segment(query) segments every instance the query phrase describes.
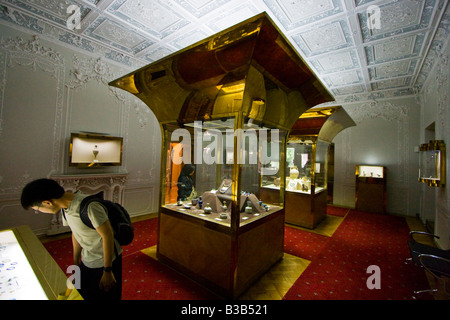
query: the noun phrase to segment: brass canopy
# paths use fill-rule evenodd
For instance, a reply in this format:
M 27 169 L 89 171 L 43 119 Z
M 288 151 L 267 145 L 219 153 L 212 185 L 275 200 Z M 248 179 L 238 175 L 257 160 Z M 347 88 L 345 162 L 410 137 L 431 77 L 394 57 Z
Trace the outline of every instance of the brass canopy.
M 180 51 L 113 81 L 108 84 L 133 93 L 147 104 L 161 124 L 170 122 L 189 123 L 195 120 L 205 120 L 240 115 L 265 123 L 289 130 L 303 112 L 321 103 L 335 100 L 274 24 L 265 12 L 256 16 Z
M 289 141 L 301 140 L 303 136 L 315 136 L 315 139 L 319 139 L 326 142 L 331 143 L 336 135 L 343 130 L 349 127 L 356 126 L 356 124 L 343 108 L 340 106 L 333 106 L 331 107 L 315 108 L 308 110 L 299 117 L 290 130 Z

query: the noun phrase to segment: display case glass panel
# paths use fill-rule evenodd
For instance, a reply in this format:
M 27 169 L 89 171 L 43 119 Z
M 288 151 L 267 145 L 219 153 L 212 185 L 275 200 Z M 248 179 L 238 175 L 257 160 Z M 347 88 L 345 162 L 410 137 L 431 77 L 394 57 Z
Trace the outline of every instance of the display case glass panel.
M 287 162 L 286 179 L 286 190 L 307 193 L 311 193 L 311 166 L 313 161 L 313 140 L 306 139 L 293 144 L 291 140 L 287 145 L 287 149 L 290 150 L 290 156 Z
M 307 194 L 317 193 L 323 191 L 326 187 L 327 154 L 329 143 L 318 139 L 313 136 L 305 136 L 303 137 L 296 137 L 289 140 L 287 144 L 286 153 L 286 191 L 289 191 Z M 278 176 L 274 176 L 272 184 L 266 187 L 276 188 L 280 185 Z
M 426 151 L 420 153 L 420 179 L 436 180 L 440 180 L 441 166 L 440 160 L 441 156 L 440 155 L 441 151 L 437 150 L 432 150 Z
M 384 167 L 380 166 L 360 165 L 359 164 L 356 168 L 357 170 L 356 175 L 359 177 L 365 177 L 380 178 L 384 178 Z
M 244 121 L 244 129 L 236 128 L 236 122 L 234 117 L 229 117 L 216 120 L 200 121 L 185 124 L 181 127 L 177 124 L 165 124 L 168 157 L 166 167 L 165 193 L 163 197 L 163 207 L 183 214 L 230 227 L 231 221 L 232 207 L 237 206 L 241 226 L 282 209 L 283 203 L 282 190 L 278 189 L 278 195 L 269 199 L 260 199 L 260 188 L 270 180 L 273 185 L 273 177 L 279 175 L 280 152 L 283 148 L 284 131 L 259 124 L 247 117 Z M 233 176 L 235 171 L 239 172 L 241 182 L 239 187 Z
M 318 139 L 316 144 L 314 170 L 314 177 L 315 193 L 321 192 L 326 189 L 327 183 L 327 170 L 328 162 L 327 164 L 328 156 L 328 150 L 330 143 Z
M 419 181 L 426 183 L 431 186 L 435 186 L 440 187 L 445 185 L 445 145 L 443 141 L 439 140 L 433 140 L 426 144 L 422 144 L 420 147 L 419 168 Z
M 8 230 L 0 232 L 0 300 L 48 300 L 48 299 L 37 278 L 12 230 Z

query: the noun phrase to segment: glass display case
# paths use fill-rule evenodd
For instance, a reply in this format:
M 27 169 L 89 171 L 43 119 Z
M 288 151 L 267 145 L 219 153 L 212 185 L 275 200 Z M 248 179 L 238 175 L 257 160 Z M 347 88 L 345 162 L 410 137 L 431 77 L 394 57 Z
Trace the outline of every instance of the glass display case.
M 48 299 L 33 271 L 12 230 L 1 231 L 0 234 L 0 300 L 46 300 Z
M 288 139 L 286 149 L 285 201 L 285 219 L 287 223 L 313 229 L 326 217 L 328 154 L 330 145 L 335 136 L 344 129 L 356 125 L 341 106 L 321 108 L 314 108 L 302 114 L 292 127 Z M 268 190 L 277 190 L 283 177 L 277 175 L 268 177 L 265 192 L 271 192 Z
M 441 187 L 445 186 L 446 174 L 446 167 L 445 160 L 446 154 L 445 145 L 442 140 L 433 140 L 426 144 L 422 144 L 419 149 L 419 181 L 435 187 Z
M 172 211 L 202 220 L 206 223 L 218 224 L 223 227 L 230 228 L 232 219 L 232 206 L 237 206 L 237 218 L 240 227 L 283 209 L 283 190 L 277 188 L 277 194 L 268 198 L 260 193 L 261 186 L 265 184 L 268 176 L 279 174 L 280 168 L 273 164 L 279 164 L 286 134 L 285 130 L 261 124 L 253 119 L 245 117 L 243 128 L 235 128 L 236 122 L 234 117 L 222 118 L 218 120 L 197 121 L 180 126 L 174 123 L 164 125 L 164 132 L 172 138 L 166 140 L 165 148 L 171 156 L 167 158 L 165 188 L 162 209 Z M 232 179 L 235 173 L 240 174 L 240 186 L 237 185 L 238 179 Z M 236 203 L 233 202 L 233 194 L 237 195 Z M 189 155 L 194 150 L 193 158 Z M 237 146 L 235 150 L 235 138 Z
M 378 166 L 359 165 L 356 169 L 357 170 L 356 175 L 360 178 L 372 177 L 377 178 L 384 178 L 384 167 Z
M 67 278 L 63 272 L 28 226 L 22 226 L 0 231 L 0 300 L 54 300 L 59 299 L 61 294 L 65 295 L 68 291 L 66 286 Z M 64 298 L 82 300 L 77 290 L 73 289 L 70 295 Z
M 306 194 L 314 194 L 323 191 L 326 187 L 326 169 L 327 165 L 326 161 L 326 157 L 329 144 L 324 141 L 318 140 L 317 137 L 309 137 L 307 136 L 302 139 L 294 139 L 288 141 L 286 151 L 286 183 L 285 187 L 286 191 L 296 192 Z M 267 187 L 279 187 L 278 176 L 273 177 L 274 182 L 263 186 Z
M 327 170 L 328 148 L 330 143 L 319 139 L 318 136 L 291 136 L 288 141 L 287 146 L 287 150 L 291 149 L 292 159 L 288 159 L 287 163 L 286 186 L 286 222 L 308 228 L 314 228 L 326 217 L 326 202 Z
M 190 47 L 111 82 L 110 85 L 126 90 L 143 100 L 154 113 L 162 128 L 162 155 L 160 201 L 157 254 L 159 260 L 201 283 L 222 296 L 236 298 L 283 256 L 284 244 L 284 187 L 286 134 L 300 114 L 319 103 L 331 101 L 332 97 L 299 56 L 266 14 L 263 13 L 195 44 Z M 280 177 L 278 189 L 266 194 L 263 186 L 274 181 L 276 176 Z
M 356 192 L 355 196 L 356 202 L 356 209 L 361 211 L 377 213 L 386 213 L 386 168 L 382 166 L 366 165 L 356 165 L 356 189 L 355 187 Z
M 69 166 L 88 168 L 103 166 L 118 166 L 122 165 L 123 138 L 98 134 L 89 133 L 72 133 L 71 136 L 69 150 Z

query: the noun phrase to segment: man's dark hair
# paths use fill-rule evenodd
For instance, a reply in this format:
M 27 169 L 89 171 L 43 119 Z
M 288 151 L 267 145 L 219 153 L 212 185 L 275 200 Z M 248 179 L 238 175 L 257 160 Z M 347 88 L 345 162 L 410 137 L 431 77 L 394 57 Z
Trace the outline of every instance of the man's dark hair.
M 21 204 L 24 209 L 28 210 L 30 207 L 40 205 L 44 200 L 58 199 L 62 197 L 65 192 L 64 188 L 59 185 L 56 181 L 49 179 L 41 179 L 35 180 L 29 183 L 23 188 L 21 198 Z

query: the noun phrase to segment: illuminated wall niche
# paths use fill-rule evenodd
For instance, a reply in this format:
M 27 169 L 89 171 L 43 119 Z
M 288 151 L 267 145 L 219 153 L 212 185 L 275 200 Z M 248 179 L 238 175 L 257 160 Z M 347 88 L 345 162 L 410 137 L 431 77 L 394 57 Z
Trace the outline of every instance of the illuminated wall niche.
M 71 137 L 69 155 L 70 160 L 69 165 L 79 167 L 87 167 L 85 168 L 104 166 L 118 166 L 122 165 L 123 138 L 98 134 L 76 133 L 72 133 Z

